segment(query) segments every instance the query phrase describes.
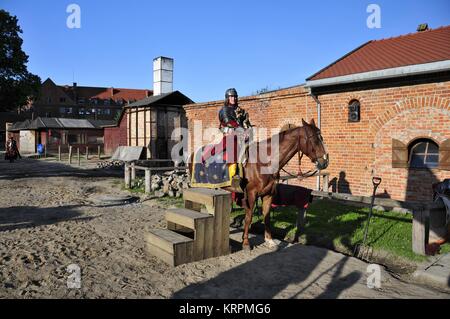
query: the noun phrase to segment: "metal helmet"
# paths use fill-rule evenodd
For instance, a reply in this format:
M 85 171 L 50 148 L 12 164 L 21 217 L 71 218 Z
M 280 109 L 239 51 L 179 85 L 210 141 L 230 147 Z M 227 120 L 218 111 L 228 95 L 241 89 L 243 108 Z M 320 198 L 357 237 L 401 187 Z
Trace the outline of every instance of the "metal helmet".
M 228 99 L 229 96 L 233 96 L 238 97 L 238 96 L 237 92 L 235 88 L 230 88 L 226 91 L 225 95 L 225 99 Z

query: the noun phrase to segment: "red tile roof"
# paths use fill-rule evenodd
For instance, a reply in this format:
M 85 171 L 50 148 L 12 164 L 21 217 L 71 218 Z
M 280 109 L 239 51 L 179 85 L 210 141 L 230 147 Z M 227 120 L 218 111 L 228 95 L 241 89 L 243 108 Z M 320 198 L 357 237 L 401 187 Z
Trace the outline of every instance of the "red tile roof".
M 87 100 L 96 98 L 101 99 L 111 99 L 115 101 L 123 100 L 127 101 L 131 101 L 140 100 L 153 95 L 153 91 L 144 89 L 134 89 L 114 88 L 96 87 L 92 87 L 76 86 L 75 89 L 77 98 L 83 98 Z M 73 99 L 74 97 L 74 86 L 58 86 Z
M 149 90 L 133 89 L 114 88 L 110 88 L 106 90 L 108 91 L 104 91 L 92 97 L 93 98 L 106 99 L 110 98 L 114 100 L 122 99 L 127 101 L 130 100 L 140 100 L 152 95 L 153 95 L 153 92 Z
M 372 71 L 405 66 L 446 60 L 450 60 L 450 26 L 445 26 L 440 28 L 379 40 L 369 41 L 318 72 L 307 79 L 309 81 Z

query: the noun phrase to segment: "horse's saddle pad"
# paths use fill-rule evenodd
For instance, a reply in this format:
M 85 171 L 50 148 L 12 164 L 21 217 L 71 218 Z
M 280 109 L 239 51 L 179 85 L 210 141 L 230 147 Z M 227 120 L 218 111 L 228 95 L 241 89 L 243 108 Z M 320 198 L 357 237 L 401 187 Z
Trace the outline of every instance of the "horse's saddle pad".
M 229 169 L 229 164 L 225 163 L 223 159 L 223 154 L 217 154 L 209 158 L 205 161 L 202 161 L 202 155 L 204 151 L 204 147 L 198 149 L 194 157 L 193 162 L 193 170 L 191 180 L 191 186 L 194 187 L 219 188 L 222 187 L 231 186 L 231 181 Z

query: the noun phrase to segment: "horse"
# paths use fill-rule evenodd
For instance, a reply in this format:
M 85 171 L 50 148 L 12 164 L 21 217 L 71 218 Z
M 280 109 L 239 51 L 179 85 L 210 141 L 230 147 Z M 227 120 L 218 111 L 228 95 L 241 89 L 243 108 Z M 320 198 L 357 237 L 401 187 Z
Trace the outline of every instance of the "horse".
M 280 176 L 280 171 L 292 158 L 295 154 L 299 153 L 299 167 L 300 173 L 301 159 L 304 154 L 315 164 L 317 170 L 322 170 L 328 167 L 329 158 L 320 131 L 312 118 L 309 124 L 302 119 L 302 126 L 295 127 L 278 133 L 279 146 L 277 159 L 278 163 L 273 158 L 271 147 L 271 141 L 275 135 L 264 141 L 256 142 L 257 157 L 256 161 L 248 161 L 243 165 L 245 184 L 242 205 L 245 210 L 245 220 L 242 247 L 246 250 L 250 249 L 248 237 L 249 227 L 251 223 L 254 207 L 258 198 L 262 198 L 262 210 L 265 228 L 265 241 L 272 247 L 276 245 L 272 238 L 270 226 L 270 210 L 273 199 L 276 194 L 276 186 Z M 268 163 L 261 160 L 259 151 L 263 146 L 268 151 L 264 154 L 270 154 L 271 159 Z M 263 170 L 268 171 L 268 169 L 275 161 L 276 172 L 268 173 L 263 173 Z M 193 161 L 188 161 L 188 170 L 192 175 Z M 231 187 L 223 187 L 222 189 L 232 191 Z M 191 153 L 190 158 L 193 159 L 194 153 Z

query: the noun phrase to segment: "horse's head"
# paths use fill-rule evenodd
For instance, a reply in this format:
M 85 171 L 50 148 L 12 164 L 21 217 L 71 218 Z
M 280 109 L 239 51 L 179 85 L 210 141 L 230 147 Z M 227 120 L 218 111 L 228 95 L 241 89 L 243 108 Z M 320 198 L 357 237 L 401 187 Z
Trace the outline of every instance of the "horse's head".
M 329 159 L 328 154 L 321 135 L 320 129 L 316 125 L 313 118 L 309 124 L 302 119 L 302 123 L 305 131 L 303 138 L 304 140 L 300 142 L 301 151 L 307 156 L 311 159 L 311 161 L 315 164 L 317 169 L 322 170 L 327 168 L 329 163 Z

